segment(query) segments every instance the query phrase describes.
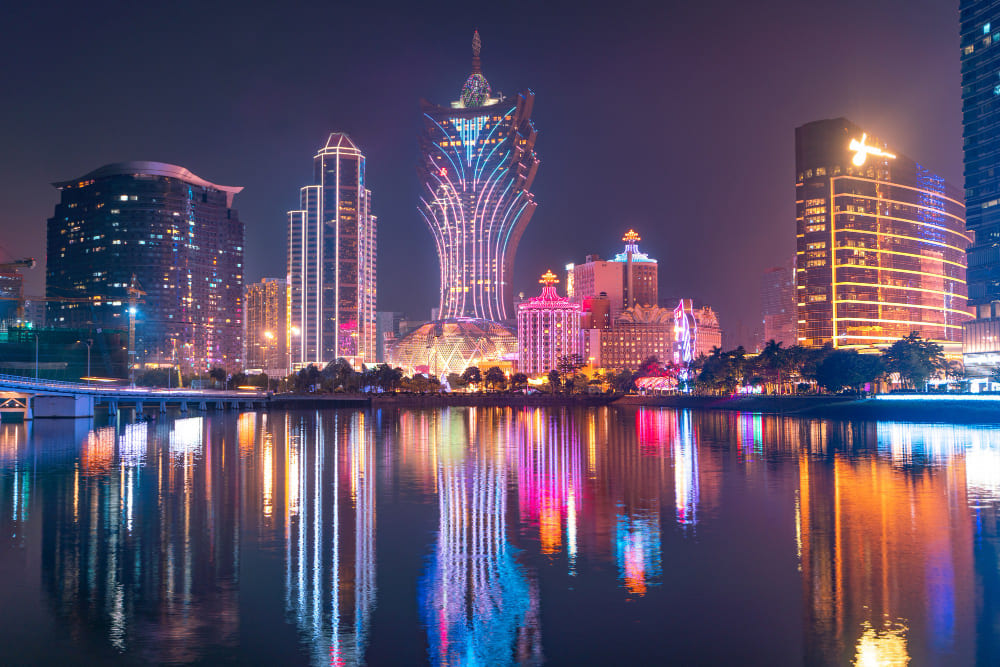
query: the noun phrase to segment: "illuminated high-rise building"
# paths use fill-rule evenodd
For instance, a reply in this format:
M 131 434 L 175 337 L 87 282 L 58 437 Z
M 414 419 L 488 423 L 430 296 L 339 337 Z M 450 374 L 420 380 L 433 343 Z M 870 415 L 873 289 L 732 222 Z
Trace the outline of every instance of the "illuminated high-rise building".
M 557 368 L 560 357 L 581 353 L 581 335 L 580 331 L 581 315 L 580 305 L 557 295 L 555 285 L 558 281 L 550 270 L 538 281 L 544 286 L 541 295 L 524 301 L 518 305 L 517 323 L 518 329 L 518 371 L 530 374 L 543 373 Z
M 363 362 L 373 362 L 376 357 L 376 218 L 371 212 L 371 194 L 367 187 L 364 155 L 345 133 L 332 133 L 314 158 L 313 183 L 300 189 L 300 209 L 289 212 L 288 258 L 289 316 L 287 335 L 294 365 L 313 363 L 322 365 L 342 357 L 356 366 Z
M 763 341 L 775 340 L 787 348 L 797 344 L 797 306 L 795 290 L 795 263 L 793 259 L 783 265 L 767 269 L 761 277 L 760 288 L 763 334 Z
M 966 247 L 971 239 L 966 231 L 961 193 L 912 159 L 889 150 L 887 145 L 844 118 L 811 122 L 796 129 L 797 298 L 798 343 L 812 348 L 831 343 L 836 347 L 886 346 L 914 331 L 954 352 L 960 348 L 963 324 L 970 319 L 966 303 Z
M 960 0 L 960 25 L 965 197 L 967 212 L 967 226 L 974 238 L 968 250 L 968 303 L 974 309 L 975 319 L 966 324 L 963 343 L 966 372 L 972 376 L 989 377 L 993 368 L 1000 364 L 1000 136 L 995 129 L 1000 119 L 1000 63 L 995 54 L 1000 45 L 1000 0 Z
M 289 366 L 286 342 L 286 317 L 287 295 L 286 283 L 285 279 L 265 278 L 259 282 L 247 284 L 245 294 L 246 327 L 244 331 L 246 368 L 261 369 L 269 375 L 285 375 Z
M 530 189 L 539 164 L 534 148 L 536 133 L 531 117 L 534 95 L 529 89 L 510 99 L 492 92 L 479 64 L 480 42 L 478 32 L 474 33 L 472 71 L 461 90 L 460 99 L 445 107 L 421 101 L 424 128 L 420 137 L 422 197 L 419 209 L 434 237 L 440 262 L 440 319 L 468 317 L 502 322 L 513 315 L 510 285 L 516 248 L 536 206 Z
M 189 359 L 198 371 L 218 366 L 234 371 L 242 368 L 244 226 L 233 206 L 233 197 L 243 189 L 213 184 L 178 166 L 156 162 L 127 162 L 107 165 L 78 178 L 54 184 L 62 196 L 48 222 L 46 292 L 49 299 L 47 323 L 56 327 L 129 328 L 129 287 L 134 277 L 144 294 L 135 313 L 136 361 L 141 364 L 174 364 Z
M 603 260 L 597 255 L 588 255 L 584 264 L 567 264 L 567 294 L 574 302 L 583 304 L 590 299 L 606 297 L 610 304 L 610 315 L 612 319 L 617 318 L 626 309 L 636 305 L 647 307 L 656 306 L 658 302 L 658 262 L 639 250 L 638 244 L 641 239 L 634 230 L 629 229 L 622 239 L 625 244 L 623 251 L 618 253 L 610 260 Z

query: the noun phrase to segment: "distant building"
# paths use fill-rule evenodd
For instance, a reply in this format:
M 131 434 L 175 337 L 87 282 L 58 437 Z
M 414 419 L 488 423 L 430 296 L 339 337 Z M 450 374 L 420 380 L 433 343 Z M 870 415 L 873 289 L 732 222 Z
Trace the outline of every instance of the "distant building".
M 681 299 L 673 311 L 674 333 L 674 347 L 672 360 L 675 364 L 687 365 L 702 355 L 709 356 L 714 347 L 722 347 L 722 332 L 717 316 L 711 307 L 694 308 L 692 299 Z
M 300 209 L 288 212 L 289 231 L 288 240 L 289 331 L 293 365 L 317 364 L 321 366 L 342 357 L 356 367 L 376 359 L 376 218 L 371 212 L 371 194 L 367 187 L 364 155 L 345 133 L 330 134 L 326 143 L 313 158 L 313 182 L 300 190 Z
M 761 277 L 760 284 L 760 292 L 762 316 L 761 321 L 763 329 L 762 337 L 765 344 L 772 339 L 780 343 L 786 348 L 797 344 L 797 309 L 795 285 L 795 263 L 793 259 L 784 265 L 767 269 Z
M 610 319 L 617 319 L 625 309 L 635 305 L 656 306 L 658 302 L 658 261 L 639 251 L 638 243 L 641 239 L 635 231 L 631 229 L 622 237 L 626 247 L 611 260 L 603 260 L 597 255 L 588 255 L 584 264 L 567 264 L 567 293 L 571 300 L 582 305 L 589 299 L 607 298 L 610 306 Z
M 583 332 L 584 358 L 592 366 L 609 369 L 637 369 L 650 355 L 665 363 L 672 361 L 674 353 L 674 313 L 670 310 L 658 307 L 637 305 L 622 312 L 609 329 L 590 329 Z
M 136 309 L 136 362 L 143 364 L 190 364 L 196 371 L 218 366 L 234 371 L 242 368 L 244 226 L 233 206 L 233 198 L 243 188 L 215 185 L 178 166 L 156 162 L 129 162 L 107 165 L 75 179 L 55 183 L 62 196 L 48 222 L 46 292 L 48 303 L 49 326 L 129 329 L 129 287 L 134 276 L 143 293 Z
M 402 329 L 405 318 L 405 314 L 401 312 L 387 311 L 376 311 L 376 356 L 375 361 L 379 363 L 385 363 L 387 356 L 387 347 L 404 334 Z
M 18 307 L 23 301 L 23 275 L 17 271 L 2 271 L 0 275 L 0 329 L 12 324 L 18 319 Z
M 709 356 L 714 347 L 722 347 L 723 333 L 716 313 L 710 306 L 704 306 L 693 310 L 693 314 L 697 323 L 697 335 L 694 348 L 695 358 L 703 354 Z
M 811 122 L 796 129 L 797 301 L 798 343 L 811 348 L 831 343 L 835 347 L 886 346 L 914 331 L 956 353 L 960 348 L 963 326 L 970 318 L 966 300 L 966 249 L 971 237 L 966 231 L 962 193 L 912 159 L 889 150 L 887 145 L 844 118 Z
M 440 306 L 436 319 L 475 318 L 501 322 L 513 317 L 510 284 L 517 245 L 537 205 L 530 190 L 539 164 L 534 148 L 536 133 L 531 118 L 534 94 L 527 90 L 509 100 L 494 94 L 482 72 L 480 57 L 481 40 L 477 31 L 473 38 L 472 72 L 461 88 L 460 99 L 445 107 L 421 100 L 423 130 L 420 136 L 422 159 L 420 169 L 422 192 L 419 208 L 435 240 L 440 263 Z
M 271 278 L 263 278 L 260 282 L 248 284 L 245 291 L 246 321 L 244 341 L 246 346 L 245 364 L 248 369 L 260 369 L 270 376 L 285 376 L 289 371 L 289 362 L 286 330 L 287 288 L 285 279 Z
M 561 357 L 581 353 L 580 320 L 581 310 L 579 304 L 572 303 L 569 299 L 558 296 L 555 285 L 558 281 L 550 270 L 539 281 L 543 286 L 541 295 L 527 300 L 519 304 L 517 317 L 518 345 L 518 371 L 531 375 L 543 373 L 556 368 Z
M 961 71 L 966 221 L 970 236 L 975 240 L 968 248 L 968 302 L 976 319 L 965 324 L 963 349 L 966 373 L 973 377 L 988 377 L 994 367 L 1000 366 L 1000 254 L 997 249 L 1000 236 L 1000 136 L 996 129 L 1000 119 L 998 100 L 1000 94 L 1000 66 L 995 56 L 1000 44 L 1000 1 L 960 0 Z

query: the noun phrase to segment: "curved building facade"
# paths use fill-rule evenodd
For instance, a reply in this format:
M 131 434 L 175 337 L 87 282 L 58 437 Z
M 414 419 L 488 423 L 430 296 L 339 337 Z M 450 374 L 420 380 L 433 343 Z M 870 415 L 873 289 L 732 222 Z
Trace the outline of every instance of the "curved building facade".
M 962 340 L 962 325 L 971 318 L 966 302 L 966 249 L 971 239 L 965 228 L 965 212 L 961 192 L 913 160 L 890 150 L 885 144 L 844 118 L 812 122 L 796 129 L 797 294 L 798 343 L 812 348 L 831 343 L 836 347 L 886 346 L 914 331 L 956 352 Z
M 479 57 L 480 45 L 478 32 L 474 35 L 472 72 L 461 89 L 460 99 L 445 107 L 421 101 L 424 127 L 420 139 L 422 159 L 419 170 L 422 183 L 420 211 L 433 235 L 440 262 L 440 318 L 472 317 L 497 321 L 505 320 L 513 314 L 509 283 L 518 242 L 536 207 L 530 190 L 539 162 L 534 150 L 536 131 L 530 119 L 534 94 L 528 90 L 509 100 L 498 92 L 495 97 L 482 73 Z
M 244 226 L 233 207 L 233 198 L 243 188 L 215 185 L 178 166 L 156 162 L 126 162 L 107 165 L 80 177 L 53 184 L 62 194 L 47 227 L 46 295 L 49 301 L 47 322 L 58 327 L 99 327 L 124 329 L 129 327 L 129 287 L 134 276 L 144 295 L 136 310 L 136 363 L 178 365 L 188 370 L 206 370 L 217 365 L 233 371 L 242 368 Z

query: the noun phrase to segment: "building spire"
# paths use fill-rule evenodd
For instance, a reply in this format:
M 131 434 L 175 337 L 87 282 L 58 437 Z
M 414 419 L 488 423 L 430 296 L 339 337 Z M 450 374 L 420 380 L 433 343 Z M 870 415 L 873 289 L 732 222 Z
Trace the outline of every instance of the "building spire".
M 472 64 L 472 74 L 481 73 L 481 63 L 480 59 L 481 41 L 478 30 L 475 30 L 472 42 L 473 59 Z

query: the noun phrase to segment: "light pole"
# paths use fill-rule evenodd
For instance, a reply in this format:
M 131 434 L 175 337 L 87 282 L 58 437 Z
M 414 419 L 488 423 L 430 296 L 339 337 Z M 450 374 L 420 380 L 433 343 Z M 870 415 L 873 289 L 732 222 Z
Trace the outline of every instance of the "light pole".
M 35 379 L 38 380 L 39 370 L 39 338 L 37 333 L 34 334 L 35 344 Z
M 77 343 L 84 344 L 87 346 L 87 371 L 86 375 L 88 384 L 91 384 L 91 348 L 93 343 L 93 339 L 88 339 L 84 340 L 78 340 Z

